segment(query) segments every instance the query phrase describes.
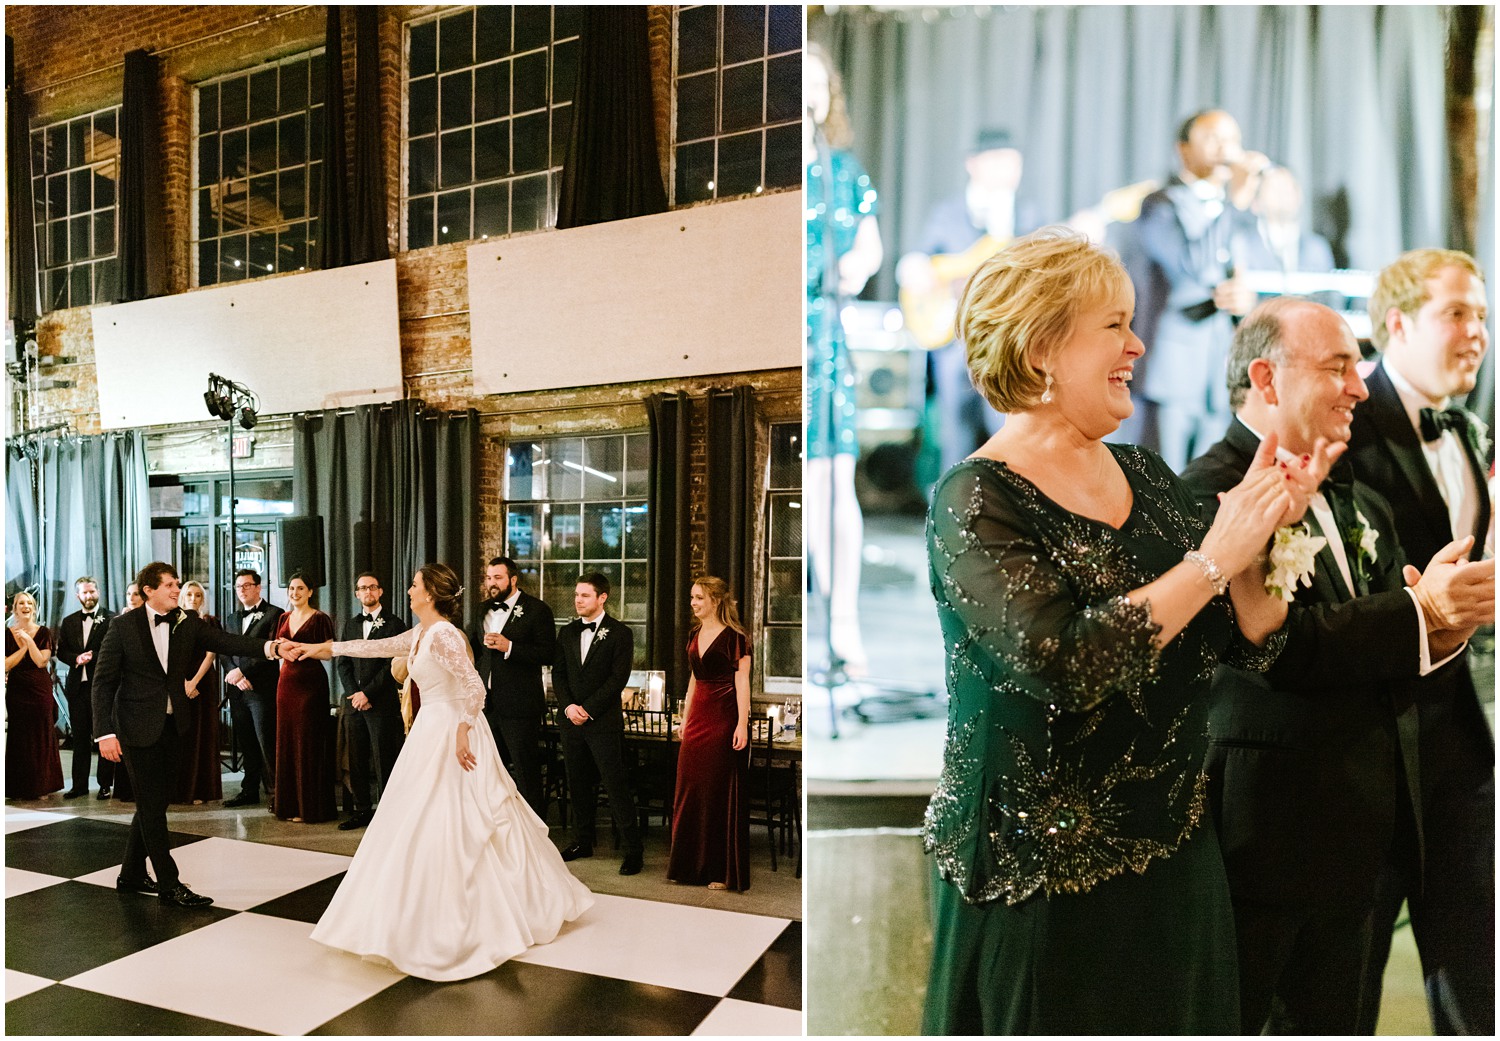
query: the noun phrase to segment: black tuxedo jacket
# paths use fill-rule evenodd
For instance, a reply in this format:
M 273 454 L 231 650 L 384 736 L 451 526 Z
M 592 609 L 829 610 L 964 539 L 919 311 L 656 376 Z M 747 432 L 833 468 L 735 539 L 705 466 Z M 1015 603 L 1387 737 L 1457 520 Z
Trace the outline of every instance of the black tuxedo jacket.
M 1311 588 L 1298 587 L 1288 618 L 1286 647 L 1269 672 L 1258 674 L 1220 665 L 1211 686 L 1209 772 L 1210 791 L 1232 889 L 1237 898 L 1285 906 L 1369 900 L 1392 844 L 1399 799 L 1411 803 L 1421 832 L 1416 714 L 1412 703 L 1419 667 L 1418 613 L 1401 583 L 1402 555 L 1389 506 L 1374 490 L 1355 482 L 1354 504 L 1379 534 L 1365 595 L 1355 597 L 1344 583 L 1328 545 L 1316 556 Z M 1237 485 L 1253 459 L 1259 440 L 1236 418 L 1223 439 L 1187 467 L 1182 476 L 1211 519 L 1217 508 L 1216 494 Z
M 191 728 L 190 701 L 185 694 L 185 682 L 205 651 L 244 660 L 254 656 L 265 662 L 263 638 L 229 634 L 180 608 L 171 613 L 181 618 L 170 623 L 168 667 L 164 672 L 149 630 L 151 623 L 145 607 L 125 611 L 110 624 L 97 659 L 92 688 L 95 739 L 113 734 L 125 745 L 150 746 L 160 739 L 169 698 L 179 735 Z
M 56 654 L 57 660 L 68 668 L 65 683 L 65 692 L 70 698 L 78 693 L 85 670 L 92 680 L 106 632 L 113 618 L 110 611 L 101 605 L 97 608 L 98 617 L 91 628 L 89 639 L 85 644 L 83 637 L 83 611 L 77 611 L 65 617 L 60 624 Z M 81 668 L 76 665 L 76 659 L 87 651 L 93 651 L 94 659 L 91 665 Z
M 362 691 L 372 704 L 370 711 L 387 712 L 400 712 L 399 687 L 390 670 L 391 658 L 356 658 L 339 655 L 334 660 L 343 696 L 347 697 L 357 691 Z M 401 634 L 410 628 L 405 620 L 382 607 L 380 618 L 383 624 L 371 634 L 371 639 L 382 639 Z M 362 613 L 345 621 L 340 637 L 340 641 L 360 641 L 364 638 Z
M 586 661 L 580 661 L 581 620 L 576 618 L 563 627 L 557 636 L 555 658 L 552 669 L 552 686 L 558 705 L 563 708 L 571 704 L 579 704 L 600 728 L 624 729 L 620 696 L 629 678 L 633 657 L 633 632 L 627 625 L 606 613 L 601 619 Z
M 226 666 L 226 671 L 238 667 L 250 682 L 256 694 L 274 698 L 279 678 L 279 664 L 274 661 L 268 661 L 257 652 L 247 656 L 231 656 Z M 242 635 L 253 637 L 262 644 L 275 638 L 276 628 L 283 610 L 263 599 L 256 609 L 261 615 Z M 231 634 L 240 634 L 242 622 L 241 614 L 242 608 L 237 608 L 221 620 L 225 631 Z
M 508 615 L 501 633 L 513 642 L 509 657 L 484 645 L 484 606 L 480 606 L 481 618 L 470 627 L 469 638 L 475 653 L 475 666 L 488 691 L 486 710 L 495 717 L 539 719 L 545 708 L 542 667 L 554 664 L 558 642 L 553 612 L 545 602 L 523 591 Z

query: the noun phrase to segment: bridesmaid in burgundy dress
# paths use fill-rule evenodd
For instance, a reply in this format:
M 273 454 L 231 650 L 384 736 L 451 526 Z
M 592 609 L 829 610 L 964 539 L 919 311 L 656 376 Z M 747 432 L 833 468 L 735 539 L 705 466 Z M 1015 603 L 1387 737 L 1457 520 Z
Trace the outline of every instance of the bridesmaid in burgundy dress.
M 15 626 L 6 629 L 5 647 L 7 734 L 5 760 L 5 796 L 12 799 L 35 799 L 61 790 L 64 785 L 56 728 L 57 710 L 49 667 L 52 643 L 50 631 L 36 623 L 36 601 L 24 591 L 16 593 L 12 604 Z M 92 735 L 82 735 L 78 740 L 92 740 Z
M 742 891 L 749 888 L 749 827 L 745 804 L 749 756 L 747 751 L 751 660 L 749 644 L 726 583 L 718 577 L 698 577 L 691 590 L 691 610 L 699 623 L 687 648 L 692 675 L 688 685 L 681 738 L 672 828 L 672 843 L 667 877 L 675 882 Z
M 334 732 L 330 721 L 329 680 L 320 660 L 283 661 L 277 688 L 276 777 L 273 811 L 279 819 L 309 823 L 328 821 L 336 818 Z M 301 643 L 320 643 L 334 639 L 334 625 L 328 616 L 309 605 L 311 590 L 299 572 L 291 575 L 286 593 L 291 607 L 280 617 L 275 636 Z
M 192 728 L 180 751 L 177 780 L 171 802 L 199 804 L 223 798 L 219 744 L 219 728 L 220 691 L 215 653 L 204 652 L 196 666 L 192 666 L 185 686 L 192 701 Z M 206 613 L 206 595 L 203 586 L 194 580 L 182 584 L 180 607 L 197 613 L 213 626 L 219 628 L 218 620 Z

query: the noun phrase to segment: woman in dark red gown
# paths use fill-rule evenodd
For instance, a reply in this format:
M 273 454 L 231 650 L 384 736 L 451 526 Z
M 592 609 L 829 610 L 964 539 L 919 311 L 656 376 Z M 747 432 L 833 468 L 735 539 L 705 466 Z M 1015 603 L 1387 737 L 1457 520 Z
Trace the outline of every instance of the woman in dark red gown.
M 204 651 L 196 663 L 190 666 L 186 687 L 191 700 L 192 726 L 180 749 L 177 779 L 171 802 L 200 804 L 221 799 L 223 795 L 219 749 L 219 729 L 220 689 L 215 654 Z M 179 606 L 196 612 L 215 628 L 220 627 L 216 618 L 207 614 L 205 590 L 199 582 L 190 581 L 183 584 Z
M 5 796 L 12 799 L 35 799 L 63 789 L 64 784 L 56 729 L 57 707 L 48 666 L 51 656 L 52 637 L 48 629 L 36 624 L 36 602 L 25 591 L 16 593 L 12 603 L 15 625 L 5 631 L 6 711 Z
M 304 659 L 294 662 L 283 662 L 277 687 L 276 778 L 273 811 L 279 819 L 309 823 L 328 821 L 336 818 L 334 732 L 330 719 L 329 680 L 321 660 Z M 281 615 L 275 636 L 302 643 L 318 643 L 334 639 L 334 625 L 328 616 L 309 605 L 311 590 L 299 572 L 290 578 L 286 592 L 292 608 Z
M 690 603 L 698 625 L 687 648 L 692 674 L 688 687 L 682 728 L 672 827 L 672 844 L 667 876 L 675 882 L 741 891 L 749 888 L 749 828 L 745 802 L 749 759 L 748 742 L 750 647 L 725 581 L 706 575 L 694 581 Z

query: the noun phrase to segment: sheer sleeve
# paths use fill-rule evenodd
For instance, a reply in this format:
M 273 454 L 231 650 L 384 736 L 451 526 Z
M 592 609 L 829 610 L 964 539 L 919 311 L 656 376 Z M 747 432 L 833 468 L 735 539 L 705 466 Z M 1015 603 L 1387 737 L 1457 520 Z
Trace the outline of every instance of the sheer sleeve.
M 433 631 L 426 651 L 447 671 L 454 677 L 465 693 L 463 712 L 463 720 L 473 726 L 485 703 L 485 688 L 470 659 L 468 645 L 463 635 L 454 625 L 436 627 Z
M 403 657 L 408 655 L 416 638 L 421 631 L 419 626 L 402 633 L 378 640 L 335 641 L 332 645 L 332 653 L 336 656 L 342 656 L 364 658 L 384 658 Z
M 1052 532 L 1044 541 L 1027 496 L 1036 494 L 1029 488 L 1002 489 L 1007 476 L 980 463 L 954 470 L 940 486 L 932 508 L 929 532 L 934 597 L 950 611 L 944 634 L 955 657 L 964 657 L 996 689 L 1003 681 L 1037 700 L 1073 712 L 1089 711 L 1116 693 L 1134 691 L 1156 674 L 1160 655 L 1149 604 L 1134 604 L 1123 594 L 1150 581 L 1113 542 L 1070 530 Z

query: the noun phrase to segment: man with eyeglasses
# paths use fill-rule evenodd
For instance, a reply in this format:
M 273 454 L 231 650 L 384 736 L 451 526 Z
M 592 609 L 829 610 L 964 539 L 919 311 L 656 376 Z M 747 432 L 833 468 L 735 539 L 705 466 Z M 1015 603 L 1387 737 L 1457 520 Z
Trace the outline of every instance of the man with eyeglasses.
M 225 663 L 230 667 L 225 676 L 231 711 L 231 718 L 243 762 L 243 782 L 239 794 L 224 803 L 231 808 L 259 803 L 262 782 L 268 795 L 273 791 L 275 782 L 276 691 L 279 675 L 279 662 L 252 658 L 229 657 Z M 260 574 L 252 569 L 241 569 L 235 573 L 234 589 L 241 606 L 226 622 L 226 630 L 266 641 L 273 641 L 282 609 L 262 599 Z
M 400 708 L 399 688 L 390 670 L 390 658 L 359 658 L 343 655 L 334 659 L 344 699 L 340 715 L 347 736 L 354 815 L 339 824 L 340 830 L 353 830 L 367 825 L 373 817 L 375 798 L 370 774 L 373 761 L 379 791 L 383 792 L 405 738 Z M 346 621 L 340 638 L 345 641 L 384 639 L 408 631 L 408 622 L 383 608 L 383 591 L 378 577 L 367 571 L 356 578 L 355 596 L 363 610 Z

